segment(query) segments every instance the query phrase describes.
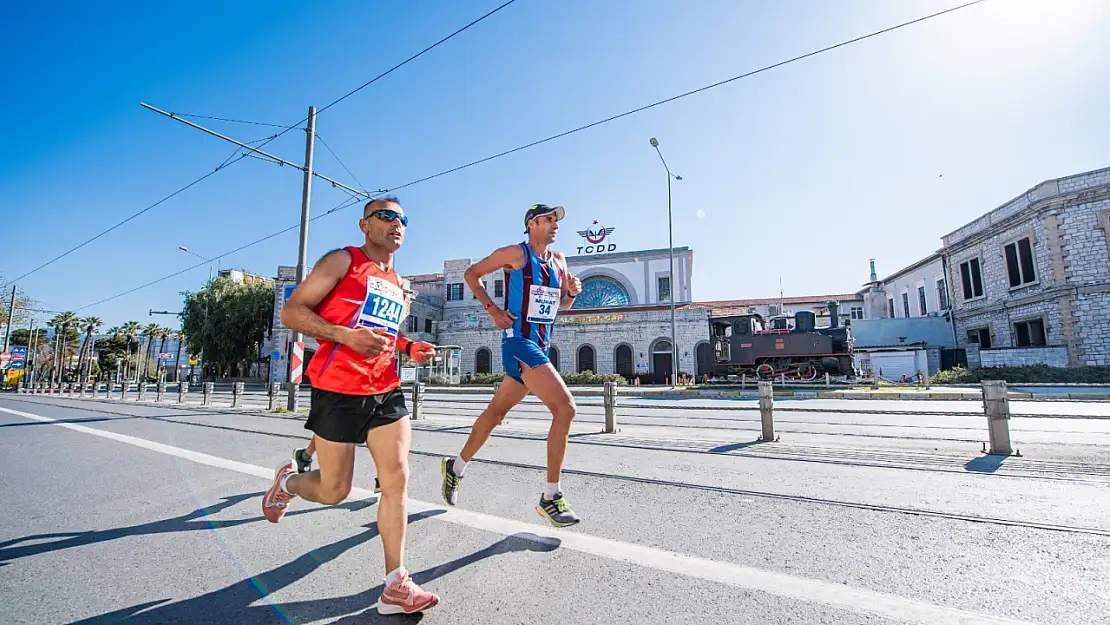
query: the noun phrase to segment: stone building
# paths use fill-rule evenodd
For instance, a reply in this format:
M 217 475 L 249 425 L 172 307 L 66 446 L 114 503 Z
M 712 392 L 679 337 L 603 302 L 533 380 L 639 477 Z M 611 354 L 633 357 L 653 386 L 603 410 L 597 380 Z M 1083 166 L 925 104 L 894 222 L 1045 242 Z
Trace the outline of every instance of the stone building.
M 1046 181 L 943 238 L 941 253 L 952 292 L 952 304 L 957 341 L 968 350 L 967 359 L 970 366 L 1015 366 L 1033 364 L 1063 365 L 1110 365 L 1110 168 Z

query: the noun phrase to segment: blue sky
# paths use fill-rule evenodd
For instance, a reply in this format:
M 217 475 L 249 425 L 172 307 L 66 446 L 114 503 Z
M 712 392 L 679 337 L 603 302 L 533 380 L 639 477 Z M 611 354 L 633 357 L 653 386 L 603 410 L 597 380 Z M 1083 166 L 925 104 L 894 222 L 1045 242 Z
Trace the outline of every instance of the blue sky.
M 1110 97 L 1110 6 L 1098 0 L 992 0 L 971 8 L 734 83 L 397 192 L 412 219 L 397 267 L 406 274 L 440 271 L 445 258 L 479 257 L 521 237 L 521 214 L 532 202 L 559 203 L 569 208 L 559 244 L 566 251 L 578 246 L 576 231 L 596 220 L 615 228 L 612 240 L 624 250 L 666 247 L 666 181 L 648 138 L 657 136 L 671 169 L 685 178 L 673 186 L 675 244 L 694 248 L 696 300 L 777 296 L 780 276 L 787 295 L 852 292 L 867 279 L 869 257 L 887 274 L 938 249 L 940 237 L 1046 179 L 1110 165 Z M 325 4 L 306 13 L 301 2 L 193 2 L 186 8 L 154 3 L 6 3 L 0 38 L 5 58 L 0 116 L 9 122 L 0 156 L 3 245 L 0 272 L 11 280 L 212 169 L 233 153 L 232 146 L 139 107 L 140 100 L 167 110 L 289 125 L 494 7 L 501 1 Z M 516 0 L 515 4 L 318 116 L 317 131 L 370 190 L 400 184 L 728 77 L 961 3 L 929 0 L 618 2 Z M 197 263 L 179 244 L 212 257 L 299 221 L 301 175 L 296 171 L 247 158 L 27 279 L 19 286 L 48 307 L 74 310 Z M 147 317 L 147 310 L 179 310 L 182 291 L 203 286 L 207 266 L 78 313 L 100 315 L 110 326 L 131 319 L 173 325 L 170 317 Z M 296 264 L 296 231 L 222 259 L 220 265 L 271 275 L 279 264 Z M 309 262 L 333 247 L 359 242 L 355 207 L 311 223 Z M 294 162 L 303 159 L 304 132 L 292 130 L 266 148 Z M 246 141 L 272 134 L 268 127 L 196 120 Z M 312 205 L 314 216 L 345 200 L 344 194 L 317 182 Z M 336 160 L 318 143 L 316 169 L 355 185 Z

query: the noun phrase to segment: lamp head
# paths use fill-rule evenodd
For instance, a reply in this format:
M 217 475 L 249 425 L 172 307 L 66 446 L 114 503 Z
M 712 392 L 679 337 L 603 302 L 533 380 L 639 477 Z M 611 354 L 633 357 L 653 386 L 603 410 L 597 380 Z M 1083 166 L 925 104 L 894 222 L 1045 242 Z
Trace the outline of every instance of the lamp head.
M 658 147 L 658 142 L 656 138 L 654 137 L 653 136 L 650 140 L 650 144 L 654 147 Z

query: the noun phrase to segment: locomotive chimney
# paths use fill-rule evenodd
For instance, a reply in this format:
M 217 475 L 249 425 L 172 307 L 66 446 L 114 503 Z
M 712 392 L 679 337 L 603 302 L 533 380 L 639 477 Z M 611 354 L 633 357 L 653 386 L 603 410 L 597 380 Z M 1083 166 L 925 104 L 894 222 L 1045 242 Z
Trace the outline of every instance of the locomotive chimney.
M 828 301 L 827 304 L 830 316 L 830 326 L 828 327 L 834 328 L 838 327 L 839 323 L 838 314 L 838 309 L 839 307 L 837 301 Z
M 877 282 L 877 277 L 875 263 L 875 259 L 870 259 L 870 282 L 872 283 Z

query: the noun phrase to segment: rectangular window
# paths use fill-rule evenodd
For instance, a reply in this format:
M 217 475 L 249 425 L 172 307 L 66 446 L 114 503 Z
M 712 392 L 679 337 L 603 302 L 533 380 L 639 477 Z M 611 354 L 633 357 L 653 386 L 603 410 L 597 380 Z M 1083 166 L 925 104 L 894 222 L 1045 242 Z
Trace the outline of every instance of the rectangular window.
M 424 332 L 429 334 L 433 332 L 433 320 L 430 318 L 426 318 L 424 326 Z
M 852 307 L 850 312 L 852 320 L 860 320 L 864 319 L 864 311 L 863 307 Z
M 910 310 L 908 292 L 902 292 L 902 303 L 903 307 L 904 317 L 911 317 Z
M 1030 238 L 1026 237 L 1004 246 L 1004 252 L 1009 280 L 1012 289 L 1030 283 L 1035 282 L 1036 278 Z
M 893 298 L 888 298 L 888 314 L 890 318 L 895 318 L 895 307 Z
M 927 309 L 926 290 L 924 286 L 920 286 L 922 287 L 918 287 L 918 294 L 920 315 L 924 317 L 927 313 Z
M 448 285 L 448 301 L 459 301 L 463 300 L 463 283 L 453 283 Z
M 981 349 L 990 349 L 991 345 L 990 334 L 988 328 L 980 328 L 976 329 L 968 329 L 967 334 L 968 342 L 978 344 Z
M 983 287 L 980 263 L 978 258 L 973 258 L 960 264 L 963 291 L 965 300 L 968 300 L 983 296 Z
M 940 310 L 944 310 L 948 308 L 947 296 L 944 279 L 939 279 L 936 283 L 938 302 Z
M 496 279 L 494 285 L 494 297 L 499 298 L 504 297 L 503 288 L 503 279 Z
M 407 332 L 413 333 L 417 331 L 418 323 L 418 318 L 414 315 L 410 315 L 407 320 L 406 331 Z
M 659 297 L 659 301 L 670 301 L 671 295 L 670 280 L 669 276 L 660 276 L 657 281 L 657 286 Z
M 1014 323 L 1015 335 L 1015 345 L 1018 347 L 1035 346 L 1042 346 L 1046 345 L 1046 337 L 1043 320 L 1039 319 L 1025 321 Z

